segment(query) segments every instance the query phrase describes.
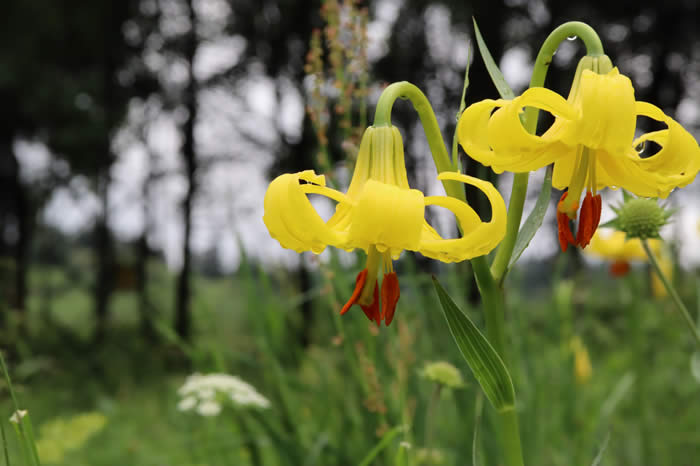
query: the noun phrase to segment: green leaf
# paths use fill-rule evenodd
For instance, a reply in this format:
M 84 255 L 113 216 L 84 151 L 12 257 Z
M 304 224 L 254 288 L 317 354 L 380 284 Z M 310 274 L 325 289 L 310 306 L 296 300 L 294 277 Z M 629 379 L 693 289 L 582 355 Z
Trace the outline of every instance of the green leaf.
M 552 181 L 553 165 L 549 165 L 546 170 L 545 176 L 541 191 L 535 205 L 519 232 L 516 241 L 509 265 L 511 268 L 528 246 L 536 233 L 542 225 L 546 212 L 549 206 L 552 188 Z
M 487 47 L 478 27 L 475 19 L 473 19 L 476 40 L 483 60 L 490 76 L 501 97 L 509 100 L 515 97 L 514 93 L 506 81 L 502 73 L 496 64 L 492 56 Z
M 515 401 L 515 393 L 510 375 L 501 358 L 485 337 L 472 321 L 460 310 L 435 277 L 433 277 L 433 282 L 451 332 L 462 354 L 480 385 L 484 393 L 496 410 L 501 411 L 506 411 L 514 409 Z

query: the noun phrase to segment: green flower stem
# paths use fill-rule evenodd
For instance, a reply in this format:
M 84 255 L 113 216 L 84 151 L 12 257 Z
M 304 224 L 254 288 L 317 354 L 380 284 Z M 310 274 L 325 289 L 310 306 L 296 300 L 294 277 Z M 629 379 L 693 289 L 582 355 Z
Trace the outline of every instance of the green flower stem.
M 454 171 L 454 165 L 449 156 L 436 118 L 432 108 L 427 98 L 419 88 L 409 82 L 403 81 L 392 84 L 385 88 L 380 97 L 375 110 L 374 126 L 391 126 L 391 111 L 394 103 L 398 98 L 410 100 L 421 121 L 438 173 L 446 171 Z M 465 202 L 465 192 L 462 184 L 456 181 L 444 180 L 443 185 L 447 194 Z
M 655 272 L 658 276 L 671 297 L 682 317 L 683 317 L 697 342 L 700 346 L 700 333 L 688 310 L 684 304 L 673 286 L 662 271 L 655 257 L 650 248 L 646 239 L 642 239 L 642 244 L 644 249 Z
M 552 31 L 543 44 L 536 58 L 529 88 L 543 86 L 554 54 L 561 42 L 573 37 L 579 38 L 583 41 L 589 56 L 598 56 L 604 54 L 603 46 L 595 30 L 583 22 L 568 22 L 561 25 Z M 497 253 L 491 268 L 491 272 L 498 283 L 502 283 L 506 275 L 520 226 L 530 173 L 516 173 L 514 177 L 511 195 L 508 208 L 506 234 L 498 249 Z M 523 123 L 524 128 L 532 135 L 536 132 L 539 110 L 534 107 L 527 107 L 524 112 Z
M 528 184 L 529 173 L 517 173 L 514 178 L 508 210 L 506 234 L 499 247 L 490 271 L 484 256 L 472 259 L 472 266 L 483 301 L 487 337 L 500 356 L 506 361 L 504 321 L 505 302 L 502 286 L 515 245 L 521 221 Z M 600 39 L 591 27 L 582 22 L 568 22 L 558 27 L 548 36 L 538 54 L 534 67 L 530 87 L 543 86 L 553 56 L 560 43 L 570 37 L 576 36 L 583 40 L 589 55 L 603 55 L 603 49 Z M 516 409 L 498 414 L 496 421 L 507 466 L 520 466 L 524 464 Z M 522 125 L 529 133 L 534 134 L 536 130 L 539 111 L 535 108 L 527 107 Z
M 505 362 L 505 341 L 504 318 L 505 303 L 503 290 L 495 280 L 491 273 L 485 256 L 480 256 L 471 260 L 472 267 L 482 299 L 487 337 L 493 347 Z M 494 420 L 507 466 L 524 466 L 517 413 L 515 409 L 493 413 Z

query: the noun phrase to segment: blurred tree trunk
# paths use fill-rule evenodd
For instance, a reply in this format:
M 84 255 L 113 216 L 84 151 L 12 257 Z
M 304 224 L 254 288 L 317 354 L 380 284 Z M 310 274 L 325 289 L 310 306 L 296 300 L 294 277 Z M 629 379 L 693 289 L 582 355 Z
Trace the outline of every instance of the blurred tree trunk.
M 197 47 L 196 27 L 197 23 L 196 13 L 194 9 L 194 0 L 189 0 L 189 15 L 191 28 L 185 40 L 185 58 L 188 63 L 189 80 L 183 99 L 189 115 L 184 125 L 184 141 L 182 149 L 185 165 L 188 187 L 183 204 L 183 213 L 184 233 L 182 254 L 183 258 L 183 264 L 178 280 L 176 294 L 175 330 L 180 337 L 188 341 L 191 335 L 191 238 L 193 201 L 197 190 L 196 178 L 197 164 L 195 149 L 194 133 L 197 116 L 197 85 L 194 70 L 194 59 Z
M 143 144 L 147 151 L 147 159 L 148 173 L 142 187 L 142 206 L 144 223 L 142 232 L 137 244 L 137 257 L 136 262 L 138 307 L 142 334 L 149 341 L 154 341 L 156 337 L 152 314 L 153 308 L 148 297 L 148 262 L 151 252 L 148 243 L 148 235 L 151 230 L 151 213 L 150 209 L 151 189 L 151 185 L 154 181 L 153 166 L 153 155 L 149 146 L 145 128 L 149 121 L 144 121 L 141 135 Z
M 148 260 L 150 255 L 150 251 L 147 240 L 149 229 L 146 224 L 137 244 L 137 262 L 136 267 L 137 281 L 138 311 L 139 309 L 141 331 L 143 335 L 147 340 L 151 341 L 155 340 L 156 335 L 153 323 L 151 303 L 148 298 Z M 148 216 L 148 208 L 144 207 L 144 214 Z M 148 203 L 147 197 L 144 197 L 144 204 Z
M 2 227 L 6 229 L 8 224 L 15 227 L 15 237 L 10 239 L 9 244 L 4 244 L 2 249 L 11 251 L 7 254 L 13 258 L 13 278 L 3 282 L 12 284 L 5 288 L 9 296 L 4 297 L 11 310 L 12 309 L 24 314 L 27 291 L 27 278 L 29 254 L 31 217 L 28 194 L 20 179 L 20 173 L 19 164 L 13 149 L 13 138 L 10 131 L 3 131 L 0 135 L 0 183 L 2 195 L 1 205 L 4 211 Z M 7 238 L 3 237 L 1 242 L 5 243 Z M 6 230 L 1 233 L 7 234 Z
M 111 181 L 110 168 L 115 158 L 112 149 L 112 131 L 116 125 L 116 84 L 115 79 L 117 68 L 115 54 L 118 47 L 117 41 L 121 38 L 121 24 L 117 10 L 116 0 L 106 4 L 102 19 L 105 28 L 102 76 L 102 89 L 104 106 L 102 110 L 103 128 L 103 134 L 101 156 L 97 159 L 96 176 L 97 191 L 101 206 L 101 212 L 96 222 L 95 229 L 95 251 L 97 259 L 97 275 L 95 289 L 95 312 L 96 320 L 95 343 L 99 344 L 105 337 L 108 320 L 111 295 L 114 288 L 114 276 L 115 264 L 114 243 L 109 226 L 109 189 Z

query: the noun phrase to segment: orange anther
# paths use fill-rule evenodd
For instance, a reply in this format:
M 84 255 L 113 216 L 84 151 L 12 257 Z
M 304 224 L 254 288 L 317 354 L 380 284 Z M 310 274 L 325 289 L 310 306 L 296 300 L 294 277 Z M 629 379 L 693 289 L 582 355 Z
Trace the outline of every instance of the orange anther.
M 569 244 L 576 244 L 576 243 L 570 228 L 570 218 L 565 212 L 561 212 L 559 208 L 567 197 L 568 191 L 562 195 L 558 204 L 557 214 L 558 232 L 559 243 L 563 252 L 566 252 Z
M 379 307 L 379 298 L 378 285 L 376 281 L 375 282 L 373 294 L 373 300 L 371 304 L 367 306 L 360 304 L 360 306 L 369 320 L 372 321 L 376 321 L 378 327 L 380 326 L 381 318 Z
M 602 201 L 600 195 L 593 196 L 590 191 L 588 191 L 583 201 L 579 218 L 579 223 L 576 241 L 576 244 L 582 248 L 585 248 L 589 243 L 598 226 L 600 220 L 602 205 Z
M 381 302 L 382 312 L 381 319 L 384 320 L 386 327 L 390 324 L 393 319 L 396 306 L 400 296 L 400 290 L 397 276 L 395 272 L 392 272 L 384 275 L 381 291 Z
M 350 298 L 340 311 L 341 315 L 345 314 L 357 301 L 359 298 L 365 285 L 366 279 L 368 273 L 367 269 L 364 269 L 360 272 L 359 272 L 356 278 L 356 284 L 353 293 Z

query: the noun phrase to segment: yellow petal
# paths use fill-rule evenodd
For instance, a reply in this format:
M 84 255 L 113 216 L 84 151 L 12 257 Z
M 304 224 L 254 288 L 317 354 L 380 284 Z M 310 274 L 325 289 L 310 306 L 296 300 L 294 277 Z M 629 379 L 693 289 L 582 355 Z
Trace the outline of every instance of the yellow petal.
M 563 155 L 554 162 L 552 185 L 557 189 L 562 190 L 568 187 L 572 179 L 577 162 L 577 155 L 578 147 L 574 146 L 567 149 L 568 151 L 568 155 Z
M 467 135 L 460 135 L 460 140 L 470 156 L 486 165 L 490 165 L 498 173 L 506 170 L 516 172 L 525 172 L 538 169 L 551 163 L 561 157 L 570 153 L 569 149 L 558 140 L 554 132 L 540 136 L 528 133 L 522 125 L 520 117 L 524 107 L 532 107 L 552 113 L 557 118 L 567 120 L 578 120 L 578 113 L 564 98 L 549 90 L 541 88 L 531 88 L 513 101 L 497 101 L 502 106 L 488 120 L 485 140 L 483 134 L 483 116 L 491 110 L 483 109 L 478 128 L 480 147 L 489 147 L 493 150 L 489 157 L 482 157 L 484 151 L 469 152 Z M 464 120 L 466 125 L 470 120 Z
M 394 251 L 405 249 L 410 250 L 418 250 L 424 218 L 424 206 L 423 195 L 419 190 L 411 189 L 402 189 L 397 186 L 383 183 L 373 180 L 368 180 L 353 209 L 349 237 L 350 244 L 367 250 L 370 245 L 374 245 L 380 253 L 390 249 Z
M 438 176 L 438 180 L 454 180 L 475 186 L 484 192 L 490 202 L 492 215 L 490 222 L 483 222 L 477 221 L 475 212 L 465 203 L 453 198 L 436 196 L 425 199 L 426 205 L 438 205 L 453 211 L 464 231 L 462 237 L 457 239 L 435 239 L 437 235 L 432 228 L 423 229 L 419 252 L 428 257 L 446 262 L 457 262 L 486 254 L 495 248 L 505 235 L 506 219 L 506 206 L 500 194 L 491 183 L 479 179 L 453 172 L 443 172 Z
M 612 231 L 608 229 L 598 229 L 595 233 L 589 245 L 584 252 L 612 261 L 627 261 L 634 260 L 647 261 L 648 258 L 640 240 L 635 238 L 633 239 L 628 239 L 625 233 L 620 231 Z M 658 255 L 662 247 L 662 241 L 657 239 L 648 240 L 650 248 L 655 255 Z
M 375 129 L 370 126 L 364 131 L 361 141 L 352 177 L 346 194 L 349 198 L 353 199 L 357 198 L 363 187 L 365 182 L 370 178 L 371 164 L 372 134 L 373 136 Z
M 581 112 L 582 118 L 571 130 L 561 134 L 563 141 L 570 145 L 581 144 L 593 149 L 603 149 L 610 153 L 626 153 L 634 136 L 636 121 L 636 112 L 633 88 L 630 79 L 620 73 L 615 69 L 604 75 L 588 70 L 583 71 L 576 103 Z
M 700 169 L 700 148 L 696 140 L 677 122 L 663 113 L 657 106 L 644 102 L 636 102 L 637 115 L 645 116 L 667 124 L 667 129 L 644 134 L 633 142 L 634 147 L 651 140 L 661 146 L 660 151 L 649 157 L 639 160 L 639 164 L 643 169 L 671 177 L 667 183 L 675 187 L 682 187 L 693 181 Z
M 457 127 L 458 139 L 464 150 L 469 156 L 487 166 L 493 166 L 497 161 L 496 156 L 489 143 L 487 132 L 489 121 L 493 109 L 507 105 L 509 101 L 503 100 L 493 100 L 487 99 L 471 105 L 462 113 L 459 119 Z
M 308 200 L 306 193 L 311 192 L 324 195 L 342 203 L 350 203 L 349 199 L 341 193 L 325 187 L 325 179 L 323 175 L 316 175 L 312 170 L 308 170 L 294 174 L 285 174 L 278 177 L 271 182 L 264 199 L 264 213 L 263 220 L 271 236 L 279 241 L 283 247 L 300 252 L 311 250 L 316 253 L 322 252 L 326 245 L 344 246 L 347 234 L 328 227 Z M 306 181 L 314 184 L 300 184 L 300 180 Z
M 621 187 L 639 196 L 646 197 L 667 197 L 674 186 L 672 178 L 656 172 L 646 170 L 640 166 L 638 155 L 631 146 L 626 153 L 608 153 L 602 150 L 596 151 L 596 157 L 602 170 L 599 179 L 598 187 L 600 188 L 601 180 L 605 180 L 607 186 L 615 188 Z

